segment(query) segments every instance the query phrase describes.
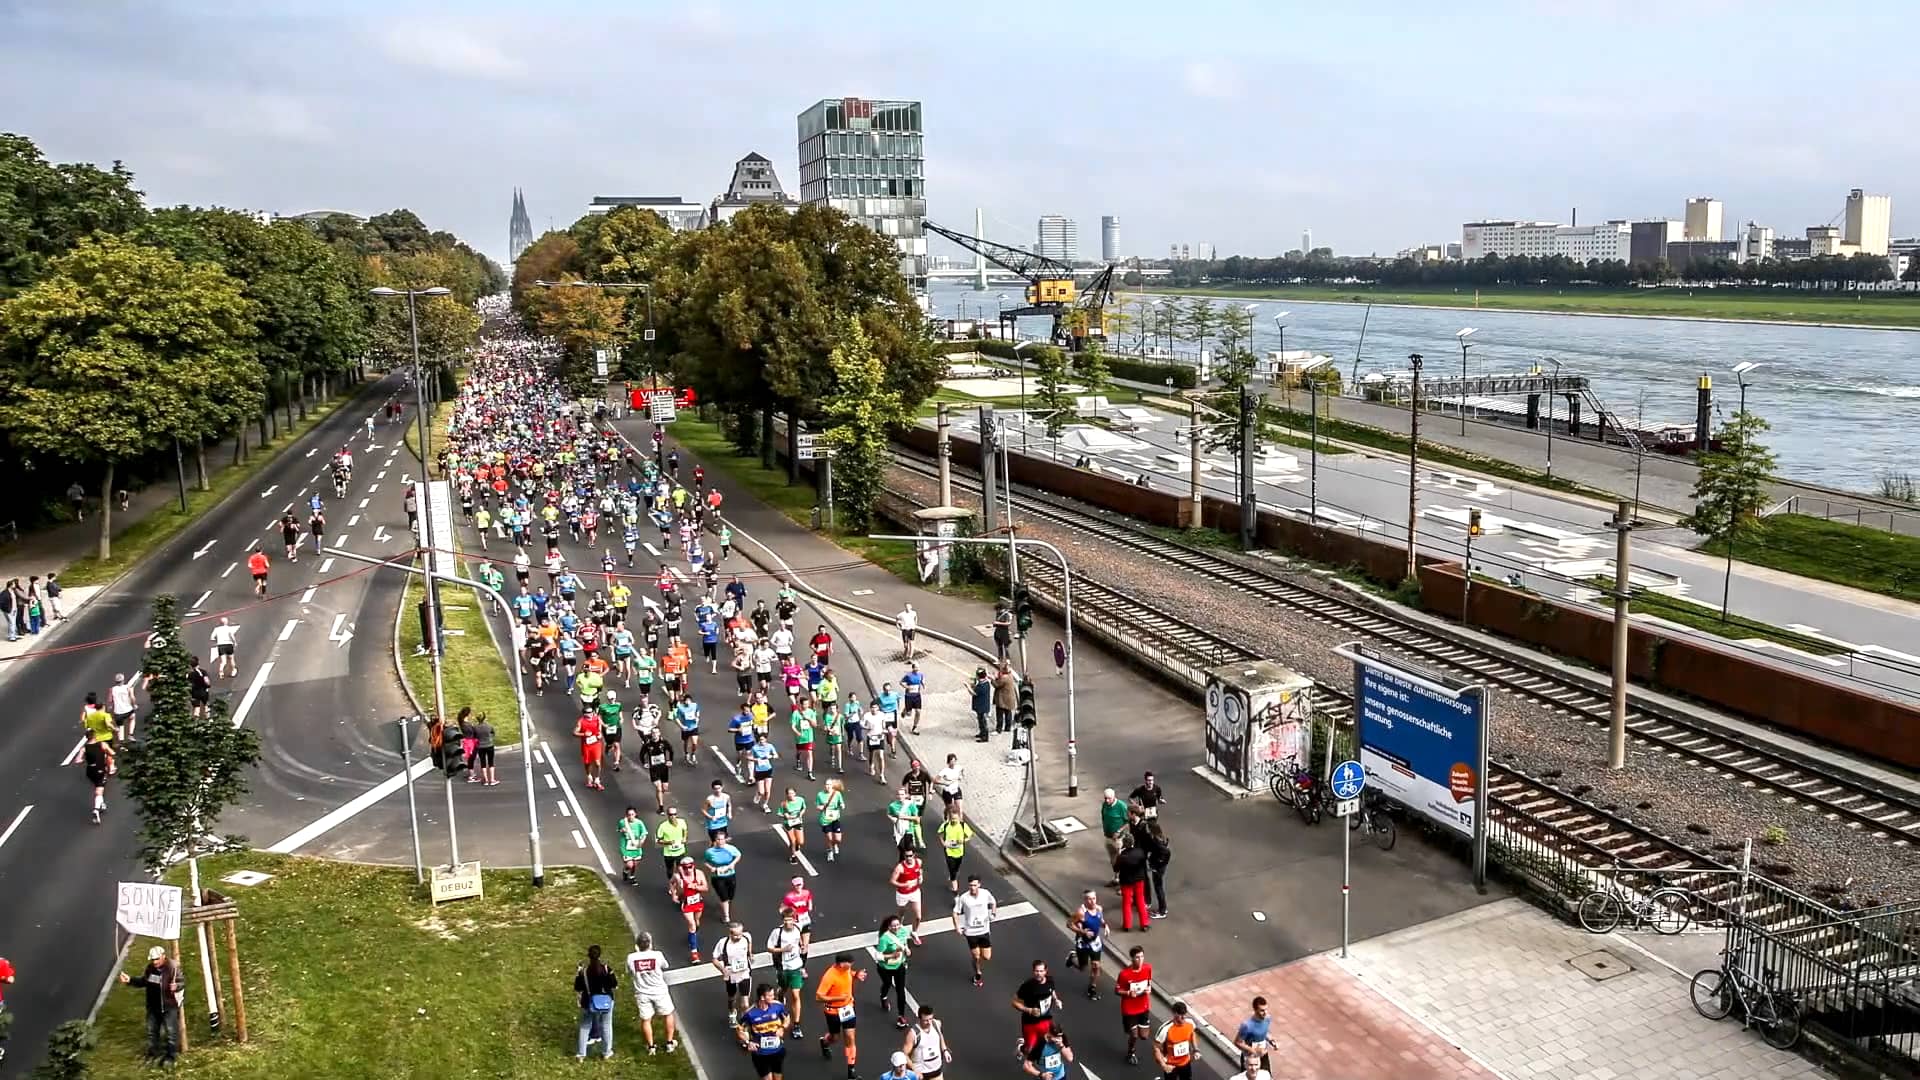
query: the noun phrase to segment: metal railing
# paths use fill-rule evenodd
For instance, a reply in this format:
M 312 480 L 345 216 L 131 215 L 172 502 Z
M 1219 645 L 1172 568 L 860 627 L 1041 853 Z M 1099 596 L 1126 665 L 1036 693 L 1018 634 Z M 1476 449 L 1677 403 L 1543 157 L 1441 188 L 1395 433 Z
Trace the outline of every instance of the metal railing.
M 1920 506 L 1910 510 L 1884 507 L 1850 500 L 1795 494 L 1768 513 L 1782 512 L 1839 521 L 1862 527 L 1909 535 L 1920 535 Z

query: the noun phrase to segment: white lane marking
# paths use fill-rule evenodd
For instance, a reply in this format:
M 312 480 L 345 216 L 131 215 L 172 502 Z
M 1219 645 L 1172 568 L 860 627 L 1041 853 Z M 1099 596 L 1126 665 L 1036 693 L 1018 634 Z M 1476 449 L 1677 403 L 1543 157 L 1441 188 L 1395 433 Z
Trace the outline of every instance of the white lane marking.
M 378 486 L 377 482 L 369 485 L 368 490 L 370 494 L 377 491 Z
M 345 804 L 295 832 L 267 849 L 271 853 L 290 854 L 375 805 L 410 781 L 432 770 L 434 766 L 429 758 L 414 762 L 411 771 L 397 773 L 357 796 Z
M 692 581 L 687 574 L 677 566 L 670 566 L 669 568 L 674 575 L 683 583 Z
M 318 568 L 318 572 L 323 575 L 329 572 L 334 562 L 333 557 L 328 557 L 322 561 Z
M 271 496 L 276 489 L 277 491 L 277 485 L 273 485 L 262 491 L 260 497 L 263 498 Z
M 610 877 L 614 874 L 613 866 L 600 844 L 596 834 L 589 828 L 586 832 L 586 837 L 604 872 Z M 562 773 L 559 777 L 560 784 L 568 802 L 573 806 L 576 816 L 584 820 L 585 816 L 571 786 Z M 540 745 L 543 752 L 551 761 L 552 752 L 548 743 L 543 738 Z
M 318 448 L 316 447 L 311 449 L 306 453 L 305 458 L 311 458 L 316 453 Z
M 233 572 L 233 570 L 237 568 L 238 564 L 237 562 L 231 564 L 224 570 L 220 576 L 223 579 Z
M 197 610 L 202 608 L 211 595 L 211 590 L 206 590 L 191 606 L 191 608 Z
M 299 619 L 289 619 L 278 636 L 278 641 L 285 642 L 290 638 L 299 625 Z
M 304 496 L 309 488 L 303 486 L 296 494 L 300 496 Z
M 4 846 L 34 807 L 34 804 L 28 804 L 22 808 L 4 832 L 0 832 L 0 846 Z
M 578 848 L 584 848 L 587 846 L 583 838 L 580 830 L 576 829 L 572 831 L 572 837 Z
M 360 518 L 360 514 L 352 514 L 349 518 L 345 525 L 350 528 L 357 525 Z
M 864 951 L 874 942 L 874 933 L 869 931 L 837 938 L 813 941 L 808 951 L 811 956 L 831 955 L 841 951 Z M 710 964 L 702 964 L 695 967 L 670 969 L 665 975 L 669 985 L 680 985 L 719 977 L 720 973 Z M 995 923 L 1036 915 L 1038 911 L 1031 902 L 1022 901 L 998 906 Z M 953 932 L 951 919 L 928 920 L 920 928 L 920 935 L 924 937 Z M 755 968 L 771 967 L 774 961 L 769 953 L 763 951 L 754 953 L 750 965 Z
M 317 591 L 317 586 L 312 586 L 304 591 L 300 599 L 302 605 L 311 603 Z
M 649 555 L 657 558 L 660 554 L 659 550 L 651 543 L 643 541 L 642 545 Z
M 274 667 L 274 661 L 269 661 L 262 665 L 234 713 L 232 719 L 233 726 L 237 728 L 243 724 Z
M 290 513 L 296 503 L 290 502 L 284 506 L 282 512 L 285 513 Z
M 558 785 L 554 777 L 550 772 L 542 775 L 543 776 L 550 790 L 556 790 Z
M 728 757 L 726 753 L 718 746 L 711 745 L 707 748 L 718 758 L 731 777 L 740 782 L 740 774 L 734 760 Z M 747 782 L 751 783 L 751 777 Z
M 809 876 L 818 876 L 818 871 L 808 859 L 803 851 L 797 852 L 799 863 Z M 783 824 L 776 822 L 770 824 L 770 828 L 782 839 L 783 843 L 786 842 L 786 830 Z
M 562 817 L 566 817 L 570 818 L 572 815 L 567 803 L 562 799 L 557 802 L 558 811 Z
M 192 558 L 196 560 L 206 554 L 218 541 L 215 539 L 209 541 L 194 552 Z
M 376 479 L 379 480 L 384 479 L 388 472 L 384 469 L 377 473 Z
M 357 509 L 366 509 L 371 499 L 367 498 L 363 498 L 358 505 Z
M 258 548 L 260 542 L 257 537 L 248 544 L 247 550 L 252 551 Z

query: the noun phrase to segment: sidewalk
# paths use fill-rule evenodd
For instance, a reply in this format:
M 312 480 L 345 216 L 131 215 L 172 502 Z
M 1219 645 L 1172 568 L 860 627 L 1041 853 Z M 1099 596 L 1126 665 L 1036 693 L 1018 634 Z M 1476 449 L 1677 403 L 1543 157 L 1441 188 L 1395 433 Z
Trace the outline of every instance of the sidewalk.
M 1150 766 L 1168 792 L 1162 819 L 1176 852 L 1168 880 L 1172 918 L 1154 921 L 1151 934 L 1115 934 L 1114 949 L 1145 945 L 1162 990 L 1189 999 L 1201 1015 L 1230 1036 L 1256 992 L 1275 1004 L 1276 1030 L 1293 1033 L 1275 1056 L 1276 1075 L 1342 1080 L 1385 1077 L 1547 1077 L 1586 1080 L 1648 1075 L 1718 1078 L 1822 1075 L 1798 1057 L 1773 1051 L 1733 1023 L 1708 1023 L 1688 1005 L 1685 979 L 1623 942 L 1585 935 L 1508 896 L 1474 894 L 1462 861 L 1407 829 L 1391 854 L 1358 847 L 1353 853 L 1354 949 L 1350 960 L 1339 962 L 1340 830 L 1308 827 L 1264 798 L 1231 800 L 1190 771 L 1201 760 L 1201 709 L 1082 637 L 1077 653 L 1079 795 L 1066 795 L 1065 681 L 1040 670 L 1036 751 L 1044 816 L 1069 831 L 1067 847 L 1014 861 L 1058 899 L 1098 888 L 1115 915 L 1097 823 L 1101 788 L 1112 785 L 1123 797 Z M 836 634 L 862 654 L 871 679 L 894 682 L 902 669 L 891 614 L 913 602 L 923 626 L 990 650 L 988 605 L 922 590 L 869 563 L 842 570 L 847 553 L 733 487 L 725 470 L 708 464 L 735 532 L 736 557 L 722 569 L 738 573 L 738 556 L 798 568 L 799 583 L 874 614 L 866 619 L 835 611 Z M 921 668 L 928 678 L 928 718 L 910 746 L 933 769 L 954 752 L 967 772 L 967 808 L 979 830 L 1000 839 L 1017 811 L 1024 770 L 1005 764 L 1005 741 L 976 744 L 963 684 L 975 665 L 964 650 L 924 642 Z M 1604 949 L 1629 972 L 1601 983 L 1570 967 L 1567 960 Z M 1041 619 L 1030 642 L 1035 660 L 1047 667 L 1057 627 Z

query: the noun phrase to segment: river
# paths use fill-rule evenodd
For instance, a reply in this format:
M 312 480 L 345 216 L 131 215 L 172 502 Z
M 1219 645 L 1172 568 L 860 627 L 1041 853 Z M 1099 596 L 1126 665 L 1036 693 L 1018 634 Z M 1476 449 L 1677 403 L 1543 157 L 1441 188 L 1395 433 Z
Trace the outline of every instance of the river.
M 1459 371 L 1458 329 L 1471 326 L 1470 373 L 1522 372 L 1544 357 L 1557 358 L 1568 372 L 1588 375 L 1599 397 L 1625 421 L 1692 423 L 1697 378 L 1712 375 L 1720 419 L 1738 409 L 1738 386 L 1731 367 L 1746 360 L 1762 365 L 1748 374 L 1747 407 L 1773 425 L 1768 437 L 1782 476 L 1849 490 L 1874 491 L 1881 474 L 1920 470 L 1920 332 L 1540 314 L 1490 310 L 1437 310 L 1383 305 L 1371 307 L 1290 300 L 1220 301 L 1256 304 L 1256 350 L 1280 348 L 1274 317 L 1286 311 L 1286 349 L 1311 349 L 1335 356 L 1343 373 L 1351 374 L 1359 347 L 1359 371 L 1405 370 L 1408 353 L 1422 352 L 1429 372 L 1442 375 Z M 964 282 L 936 281 L 929 287 L 935 315 L 952 319 L 965 300 L 970 314 L 993 312 L 1003 291 L 1016 303 L 1020 292 L 1013 285 L 976 293 Z M 1045 333 L 1036 319 L 1024 327 L 1028 334 Z

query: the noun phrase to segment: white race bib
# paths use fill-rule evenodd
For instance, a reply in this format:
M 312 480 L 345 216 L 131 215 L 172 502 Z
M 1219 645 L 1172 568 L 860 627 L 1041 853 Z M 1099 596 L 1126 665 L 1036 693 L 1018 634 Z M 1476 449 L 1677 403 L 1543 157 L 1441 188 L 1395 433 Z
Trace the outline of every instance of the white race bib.
M 1183 1058 L 1189 1055 L 1190 1051 L 1190 1042 L 1187 1040 L 1178 1040 L 1171 1043 L 1171 1051 L 1170 1056 L 1174 1058 Z
M 840 1007 L 837 1011 L 837 1019 L 843 1022 L 850 1021 L 855 1018 L 855 1008 L 851 1003 Z
M 779 1034 L 764 1034 L 759 1037 L 759 1046 L 762 1050 L 771 1052 L 780 1048 L 782 1044 Z

